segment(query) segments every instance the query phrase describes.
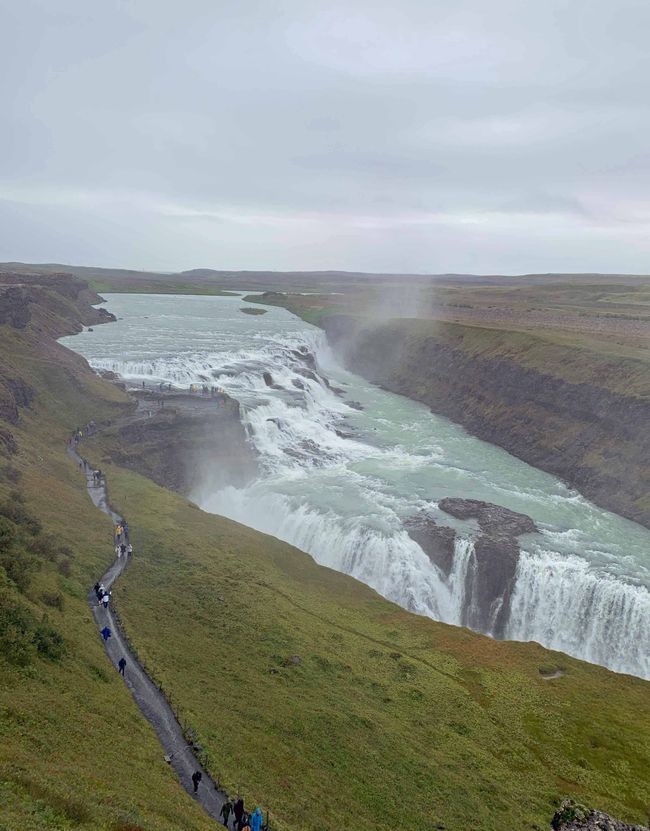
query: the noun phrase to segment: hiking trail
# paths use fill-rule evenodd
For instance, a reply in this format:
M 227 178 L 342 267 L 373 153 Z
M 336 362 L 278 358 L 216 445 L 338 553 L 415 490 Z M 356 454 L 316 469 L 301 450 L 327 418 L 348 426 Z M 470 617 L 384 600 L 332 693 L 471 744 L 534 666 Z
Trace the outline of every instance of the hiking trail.
M 98 606 L 95 593 L 91 587 L 87 597 L 99 633 L 107 625 L 113 634 L 104 644 L 108 656 L 117 672 L 119 659 L 124 657 L 127 661 L 124 680 L 138 706 L 155 731 L 163 748 L 183 787 L 203 808 L 207 814 L 221 824 L 220 812 L 227 796 L 216 784 L 199 762 L 165 696 L 151 680 L 129 647 L 120 625 L 110 605 L 107 609 Z M 94 505 L 112 518 L 114 526 L 123 523 L 123 518 L 109 506 L 104 477 L 99 484 L 94 481 L 92 467 L 79 454 L 75 446 L 68 444 L 67 452 L 86 477 L 87 491 Z M 125 555 L 117 558 L 99 580 L 108 591 L 128 565 L 129 557 Z M 203 776 L 197 793 L 193 793 L 192 774 L 199 770 Z

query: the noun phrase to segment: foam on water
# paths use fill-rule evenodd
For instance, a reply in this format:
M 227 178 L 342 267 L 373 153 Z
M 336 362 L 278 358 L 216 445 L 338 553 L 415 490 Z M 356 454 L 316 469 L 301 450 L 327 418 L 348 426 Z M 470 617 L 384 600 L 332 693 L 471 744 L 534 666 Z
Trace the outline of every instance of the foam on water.
M 650 678 L 650 531 L 598 508 L 554 478 L 473 437 L 411 401 L 387 393 L 339 367 L 321 333 L 279 308 L 257 318 L 240 314 L 241 298 L 182 298 L 110 295 L 108 305 L 122 320 L 64 340 L 98 368 L 109 369 L 132 381 L 169 382 L 181 388 L 193 383 L 217 384 L 242 403 L 244 423 L 261 459 L 261 476 L 244 488 L 205 489 L 192 495 L 203 508 L 232 518 L 287 541 L 310 553 L 318 562 L 354 576 L 409 610 L 457 625 L 473 618 L 469 588 L 474 561 L 471 524 L 459 523 L 436 509 L 439 498 L 458 495 L 493 502 L 531 515 L 542 531 L 525 539 L 505 634 L 510 639 L 532 640 L 613 669 Z M 446 577 L 404 530 L 403 520 L 424 509 L 441 524 L 454 525 L 458 531 L 451 573 Z M 346 402 L 362 402 L 362 411 Z

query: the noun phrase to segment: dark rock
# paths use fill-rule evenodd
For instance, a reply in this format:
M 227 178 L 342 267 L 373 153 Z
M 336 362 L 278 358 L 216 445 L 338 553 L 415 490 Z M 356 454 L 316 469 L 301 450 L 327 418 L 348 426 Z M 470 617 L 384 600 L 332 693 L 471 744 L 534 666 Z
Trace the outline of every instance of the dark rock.
M 295 369 L 296 373 L 304 377 L 319 383 L 319 379 L 315 372 L 311 370 L 299 367 Z
M 305 385 L 303 382 L 296 378 L 292 379 L 291 380 L 292 385 L 298 389 L 303 390 L 305 390 Z
M 303 362 L 309 367 L 313 370 L 317 370 L 317 365 L 315 356 L 311 353 L 310 353 L 306 347 L 302 346 L 296 350 L 292 350 L 292 354 Z
M 511 599 L 520 552 L 516 540 L 512 537 L 494 537 L 483 534 L 474 542 L 474 553 L 466 578 L 466 598 L 463 624 L 477 631 L 488 633 L 496 637 L 503 637 L 505 626 L 509 616 Z
M 450 527 L 439 525 L 424 514 L 407 519 L 404 524 L 409 535 L 423 550 L 430 560 L 442 570 L 445 576 L 449 576 L 453 566 L 456 532 Z
M 351 432 L 347 431 L 347 432 L 339 429 L 335 429 L 335 434 L 339 437 L 345 439 L 347 439 L 354 438 L 354 434 Z
M 568 798 L 562 804 L 552 819 L 551 828 L 555 831 L 647 831 L 647 827 L 636 825 L 630 825 L 617 820 L 608 815 L 601 812 L 592 810 Z
M 274 385 L 274 381 L 271 374 L 267 371 L 266 370 L 263 374 L 263 378 L 265 383 L 268 387 L 273 387 Z
M 439 508 L 450 515 L 463 520 L 472 518 L 477 519 L 481 530 L 488 534 L 511 536 L 517 536 L 538 531 L 537 527 L 532 519 L 526 515 L 512 511 L 506 508 L 479 500 L 456 498 L 444 498 L 438 504 Z
M 357 401 L 349 400 L 345 402 L 351 408 L 359 411 L 363 411 L 364 409 L 363 405 L 359 402 Z
M 98 374 L 103 378 L 110 381 L 117 381 L 119 378 L 118 374 L 112 371 L 108 370 L 99 370 Z

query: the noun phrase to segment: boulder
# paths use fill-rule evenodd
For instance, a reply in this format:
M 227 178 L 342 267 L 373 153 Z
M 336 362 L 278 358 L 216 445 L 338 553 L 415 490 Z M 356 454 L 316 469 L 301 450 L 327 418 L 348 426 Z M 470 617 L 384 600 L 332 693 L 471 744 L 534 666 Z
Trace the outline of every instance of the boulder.
M 604 813 L 587 808 L 571 799 L 565 799 L 551 821 L 551 828 L 555 831 L 647 831 L 647 827 L 636 825 L 630 825 L 615 819 Z

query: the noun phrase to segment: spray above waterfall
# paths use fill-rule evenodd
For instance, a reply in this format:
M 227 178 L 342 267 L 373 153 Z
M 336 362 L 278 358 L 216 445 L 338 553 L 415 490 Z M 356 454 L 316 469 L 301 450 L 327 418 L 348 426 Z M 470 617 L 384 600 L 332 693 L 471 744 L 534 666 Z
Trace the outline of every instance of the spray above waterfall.
M 241 314 L 241 297 L 108 296 L 108 306 L 121 320 L 64 341 L 86 356 L 94 367 L 111 370 L 132 381 L 164 381 L 183 388 L 191 383 L 216 383 L 241 402 L 247 432 L 259 455 L 261 475 L 243 487 L 199 488 L 192 496 L 201 506 L 283 539 L 310 553 L 320 563 L 350 574 L 411 611 L 457 625 L 473 625 L 481 619 L 483 631 L 513 639 L 532 640 L 606 666 L 650 678 L 650 531 L 594 506 L 554 478 L 521 462 L 502 450 L 467 435 L 461 428 L 430 413 L 425 407 L 381 390 L 337 365 L 320 331 L 276 307 L 260 318 Z M 439 501 L 448 496 L 484 500 L 532 517 L 540 531 L 519 538 L 520 552 L 507 605 L 507 619 L 498 624 L 498 602 L 487 617 L 470 608 L 476 602 L 477 526 L 473 520 L 459 520 L 440 510 Z M 441 568 L 406 531 L 408 519 L 424 513 L 431 521 L 456 530 L 449 570 Z

